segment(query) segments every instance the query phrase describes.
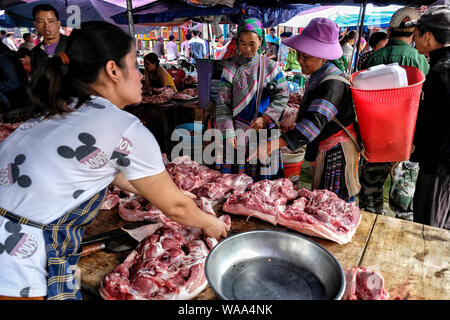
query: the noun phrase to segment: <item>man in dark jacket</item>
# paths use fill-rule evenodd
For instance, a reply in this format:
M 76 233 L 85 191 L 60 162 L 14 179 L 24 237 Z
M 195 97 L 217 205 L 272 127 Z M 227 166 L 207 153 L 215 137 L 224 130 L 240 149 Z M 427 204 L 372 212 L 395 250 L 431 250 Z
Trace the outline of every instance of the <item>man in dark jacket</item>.
M 26 113 L 30 111 L 29 109 L 30 105 L 29 94 L 27 86 L 27 77 L 20 60 L 16 57 L 14 52 L 10 50 L 7 46 L 0 42 L 0 122 L 15 122 L 24 121 L 26 118 Z
M 59 33 L 61 23 L 59 20 L 59 15 L 56 9 L 50 5 L 46 4 L 34 6 L 33 12 L 34 24 L 39 33 L 44 37 L 44 40 L 39 44 L 33 48 L 31 58 L 31 74 L 33 75 L 40 63 L 57 54 L 65 51 L 68 37 Z
M 450 128 L 449 124 L 450 114 L 449 102 L 450 98 L 450 7 L 446 5 L 430 7 L 418 20 L 412 21 L 407 25 L 416 26 L 414 40 L 419 53 L 430 56 L 430 69 L 423 86 L 424 98 L 419 108 L 414 141 L 416 148 L 413 155 L 419 162 L 420 169 L 414 196 L 414 221 L 450 230 Z

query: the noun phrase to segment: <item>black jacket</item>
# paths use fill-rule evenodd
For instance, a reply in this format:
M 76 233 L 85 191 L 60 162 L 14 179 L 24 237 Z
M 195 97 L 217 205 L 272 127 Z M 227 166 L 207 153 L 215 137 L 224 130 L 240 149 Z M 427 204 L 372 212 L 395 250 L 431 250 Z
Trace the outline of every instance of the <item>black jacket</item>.
M 342 125 L 346 127 L 353 123 L 356 125 L 355 119 L 356 119 L 351 92 L 348 85 L 338 80 L 331 79 L 322 82 L 309 92 L 303 99 L 302 104 L 297 117 L 296 123 L 303 119 L 307 119 L 311 124 L 312 122 L 320 133 L 314 140 L 310 141 L 299 130 L 294 129 L 281 135 L 287 143 L 289 148 L 294 152 L 303 145 L 307 145 L 307 151 L 305 157 L 306 161 L 314 161 L 317 155 L 318 146 L 320 142 L 328 138 L 343 129 L 321 113 L 316 111 L 311 111 L 310 106 L 314 99 L 323 99 L 334 105 L 338 112 L 335 117 L 340 121 Z M 357 126 L 354 130 L 358 130 Z
M 419 161 L 420 170 L 428 174 L 443 176 L 450 176 L 450 68 L 450 47 L 446 47 L 430 52 L 430 70 L 423 85 L 423 99 L 420 104 L 418 114 L 414 139 L 414 143 L 416 148 L 410 160 Z
M 0 112 L 4 113 L 4 112 L 21 107 L 27 107 L 29 102 L 29 98 L 27 90 L 27 76 L 20 61 L 11 50 L 4 45 L 0 43 Z
M 42 41 L 41 43 L 34 47 L 31 53 L 31 75 L 33 76 L 34 73 L 40 64 L 41 63 L 46 60 L 50 58 L 49 57 L 45 50 L 44 46 L 44 42 Z M 61 34 L 60 37 L 55 53 L 56 54 L 60 52 L 65 52 L 67 47 L 67 43 L 68 37 L 64 35 Z

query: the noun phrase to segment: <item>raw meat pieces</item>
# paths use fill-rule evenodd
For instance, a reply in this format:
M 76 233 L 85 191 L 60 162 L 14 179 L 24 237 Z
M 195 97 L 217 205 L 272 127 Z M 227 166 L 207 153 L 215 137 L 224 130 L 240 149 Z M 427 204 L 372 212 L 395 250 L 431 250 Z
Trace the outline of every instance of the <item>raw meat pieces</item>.
M 248 190 L 239 195 L 231 194 L 223 206 L 225 212 L 241 215 L 255 216 L 274 225 L 280 225 L 302 233 L 334 241 L 340 244 L 344 244 L 350 242 L 361 220 L 360 209 L 353 203 L 347 203 L 332 192 L 327 190 L 318 190 L 310 191 L 304 188 L 298 192 L 293 189 L 292 182 L 287 179 L 280 179 L 272 181 L 264 180 L 248 185 Z M 291 205 L 287 205 L 287 201 L 296 199 Z
M 142 97 L 142 102 L 140 103 L 157 104 L 163 104 L 171 100 L 173 95 L 176 93 L 172 87 L 165 87 L 163 88 L 151 88 L 143 90 Z
M 389 294 L 384 288 L 384 280 L 380 273 L 368 270 L 364 267 L 353 267 L 345 270 L 346 280 L 346 289 L 343 296 L 342 300 L 385 300 L 389 299 Z
M 138 236 L 142 240 L 136 249 L 131 252 L 124 262 L 115 268 L 112 273 L 104 278 L 99 291 L 101 296 L 107 300 L 152 300 L 191 299 L 201 292 L 206 286 L 207 282 L 204 270 L 204 264 L 210 251 L 218 242 L 213 238 L 205 237 L 200 229 L 184 227 L 160 214 L 161 226 L 156 231 L 153 225 L 145 226 L 133 231 L 134 236 Z M 228 215 L 219 218 L 229 225 L 231 221 Z M 149 233 L 146 237 L 145 232 Z
M 173 95 L 172 99 L 183 100 L 190 100 L 196 98 L 198 95 L 198 89 L 192 88 L 188 88 L 178 92 Z
M 282 178 L 283 179 L 272 180 L 263 180 L 249 185 L 248 190 L 240 194 L 231 194 L 223 206 L 223 211 L 240 215 L 255 216 L 262 220 L 269 222 L 276 226 L 277 223 L 278 215 L 285 210 L 287 201 L 295 199 L 299 193 L 293 188 L 292 182 L 288 179 Z
M 299 193 L 300 198 L 295 201 L 287 210 L 279 215 L 278 220 L 279 224 L 302 233 L 331 240 L 340 244 L 344 244 L 350 242 L 360 222 L 361 216 L 359 208 L 353 203 L 347 203 L 332 192 L 327 190 L 318 190 L 310 191 L 306 189 L 301 189 Z
M 208 243 L 216 244 L 215 240 L 211 239 L 207 242 L 201 238 L 201 231 L 197 229 L 182 229 L 171 226 L 162 226 L 154 234 L 147 237 L 131 253 L 121 265 L 117 266 L 111 274 L 105 277 L 100 288 L 100 295 L 107 300 L 158 300 L 191 299 L 206 287 L 207 282 L 204 272 L 204 264 L 207 256 L 212 247 L 208 247 Z
M 0 143 L 8 137 L 13 131 L 19 127 L 22 123 L 21 122 L 19 123 L 0 123 Z

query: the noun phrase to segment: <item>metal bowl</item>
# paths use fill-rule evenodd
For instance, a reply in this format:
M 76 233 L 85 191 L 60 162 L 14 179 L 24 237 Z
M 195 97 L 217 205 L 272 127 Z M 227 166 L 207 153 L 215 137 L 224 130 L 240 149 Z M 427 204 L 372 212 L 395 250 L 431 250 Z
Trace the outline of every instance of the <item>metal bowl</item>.
M 210 286 L 219 298 L 225 300 L 324 300 L 341 299 L 346 285 L 344 272 L 338 261 L 325 249 L 318 244 L 304 237 L 292 233 L 277 231 L 259 230 L 236 234 L 225 239 L 213 248 L 207 258 L 205 268 L 206 276 Z

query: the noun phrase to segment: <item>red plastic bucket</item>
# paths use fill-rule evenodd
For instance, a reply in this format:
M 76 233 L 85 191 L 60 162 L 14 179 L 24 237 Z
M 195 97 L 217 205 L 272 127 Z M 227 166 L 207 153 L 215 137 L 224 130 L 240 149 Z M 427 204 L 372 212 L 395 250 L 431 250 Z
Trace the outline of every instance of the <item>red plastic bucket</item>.
M 350 87 L 356 112 L 361 134 L 361 138 L 364 144 L 368 162 L 387 162 L 404 161 L 410 158 L 419 103 L 423 84 L 425 77 L 421 70 L 415 67 L 407 66 L 401 66 L 407 71 L 408 86 L 399 88 L 376 90 L 363 90 Z M 361 71 L 352 74 L 353 79 Z
M 289 164 L 283 164 L 284 176 L 292 182 L 293 184 L 294 189 L 298 189 L 300 178 L 301 173 L 301 169 L 303 161 L 301 161 L 301 162 Z

